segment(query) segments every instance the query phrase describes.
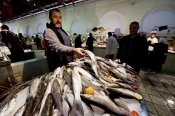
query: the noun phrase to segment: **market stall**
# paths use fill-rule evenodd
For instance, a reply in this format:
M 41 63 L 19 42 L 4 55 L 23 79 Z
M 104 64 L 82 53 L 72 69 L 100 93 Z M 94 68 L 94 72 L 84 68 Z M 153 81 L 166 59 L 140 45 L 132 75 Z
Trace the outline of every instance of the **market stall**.
M 112 115 L 141 116 L 147 116 L 147 113 L 143 103 L 142 96 L 140 95 L 136 80 L 137 79 L 137 75 L 132 68 L 126 65 L 119 64 L 115 61 L 110 60 L 106 60 L 100 57 L 94 56 L 93 52 L 86 51 L 88 56 L 74 62 L 72 62 L 65 66 L 59 67 L 52 73 L 47 73 L 43 75 L 35 77 L 35 78 L 26 82 L 21 83 L 10 89 L 8 93 L 3 95 L 5 98 L 0 105 L 0 115 L 6 115 L 10 116 L 17 115 L 47 115 L 52 116 L 52 114 L 59 115 L 61 114 L 65 116 L 69 114 L 73 116 L 78 115 L 84 116 L 103 115 Z

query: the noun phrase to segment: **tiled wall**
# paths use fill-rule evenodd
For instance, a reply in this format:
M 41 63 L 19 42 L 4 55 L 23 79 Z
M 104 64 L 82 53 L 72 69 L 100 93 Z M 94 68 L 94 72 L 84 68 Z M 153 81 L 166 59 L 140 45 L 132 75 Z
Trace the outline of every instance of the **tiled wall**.
M 11 64 L 13 72 L 14 75 L 17 80 L 22 81 L 26 81 L 32 79 L 32 78 L 37 76 L 42 75 L 47 72 L 48 72 L 47 62 L 46 57 L 42 58 L 37 58 L 29 60 L 19 62 L 15 63 L 13 63 Z

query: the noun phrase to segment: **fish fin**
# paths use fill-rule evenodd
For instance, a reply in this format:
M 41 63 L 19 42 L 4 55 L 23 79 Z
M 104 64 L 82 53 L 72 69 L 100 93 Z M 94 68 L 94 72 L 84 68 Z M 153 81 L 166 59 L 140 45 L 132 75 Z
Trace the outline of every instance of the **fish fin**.
M 72 108 L 70 114 L 70 116 L 76 116 L 78 111 L 78 114 L 81 114 L 81 116 L 84 116 L 83 106 L 82 105 L 82 101 L 80 100 L 75 100 Z

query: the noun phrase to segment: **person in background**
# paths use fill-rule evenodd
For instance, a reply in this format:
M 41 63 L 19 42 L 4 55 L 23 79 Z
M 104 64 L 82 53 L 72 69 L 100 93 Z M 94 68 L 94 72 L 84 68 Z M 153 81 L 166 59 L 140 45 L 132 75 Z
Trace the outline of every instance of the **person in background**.
M 62 28 L 62 15 L 59 9 L 53 9 L 49 11 L 49 18 L 51 22 L 49 23 L 51 24 L 46 23 L 47 27 L 44 32 L 44 39 L 47 50 L 47 59 L 49 71 L 54 71 L 57 67 L 61 67 L 62 65 L 66 65 L 70 62 L 74 60 L 73 59 L 74 53 L 78 57 L 80 58 L 85 56 L 84 49 L 80 48 L 74 48 L 71 46 L 71 42 L 67 34 Z
M 24 49 L 27 49 L 27 45 L 25 37 L 21 34 L 23 33 L 19 33 L 19 35 L 18 36 L 21 42 Z
M 89 37 L 88 37 L 86 42 L 86 46 L 89 51 L 93 52 L 93 41 L 95 40 L 93 36 L 92 37 L 92 33 L 89 33 Z
M 156 33 L 157 32 L 153 31 L 152 30 L 151 35 L 148 39 L 147 37 L 148 46 L 149 44 L 148 50 L 151 51 L 154 49 L 152 45 L 151 47 L 152 44 L 158 43 L 158 39 L 156 37 Z
M 79 34 L 75 39 L 75 48 L 81 48 L 82 47 L 81 34 Z
M 44 42 L 44 38 L 42 38 L 41 41 L 41 46 L 42 48 L 45 52 L 45 57 L 47 53 L 47 49 L 46 46 Z
M 22 45 L 18 36 L 9 30 L 9 27 L 7 25 L 3 25 L 2 24 L 1 29 L 2 42 L 6 44 L 6 45 L 9 49 L 11 53 L 11 57 L 10 57 L 11 59 L 12 64 L 14 62 L 16 62 L 24 60 L 24 51 Z
M 150 68 L 149 66 L 150 71 L 154 72 L 153 73 L 157 72 L 161 72 L 162 66 L 162 64 L 164 64 L 166 60 L 166 54 L 168 51 L 168 45 L 166 44 L 166 40 L 165 38 L 161 38 L 159 42 L 159 43 L 152 44 L 151 47 L 152 45 L 154 49 L 153 50 L 150 55 L 150 63 L 149 61 Z
M 108 32 L 108 37 L 109 37 L 107 41 L 106 49 L 105 58 L 109 59 L 113 59 L 114 55 L 117 53 L 118 47 L 119 46 L 117 41 L 115 37 L 113 37 L 111 32 Z
M 117 55 L 117 59 L 120 59 L 121 64 L 122 63 L 126 63 L 132 67 L 133 67 L 135 72 L 139 73 L 141 66 L 141 65 L 147 54 L 148 48 L 148 46 L 147 41 L 145 37 L 141 36 L 137 33 L 139 29 L 139 23 L 134 21 L 134 22 L 131 23 L 129 27 L 130 34 L 126 36 L 123 37 L 120 42 L 119 47 L 118 53 Z
M 42 50 L 41 44 L 41 40 L 38 36 L 37 34 L 36 37 L 34 41 L 34 42 L 37 46 L 38 51 L 39 50 Z

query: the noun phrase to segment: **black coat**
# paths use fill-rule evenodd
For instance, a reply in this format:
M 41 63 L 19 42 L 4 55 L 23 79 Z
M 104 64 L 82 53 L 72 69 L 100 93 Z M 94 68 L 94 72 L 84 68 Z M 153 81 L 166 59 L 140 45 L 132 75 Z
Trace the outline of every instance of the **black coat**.
M 136 72 L 139 72 L 140 71 L 140 67 L 147 54 L 148 48 L 148 44 L 146 38 L 137 34 L 137 36 L 133 38 L 130 37 L 130 35 L 124 36 L 121 40 L 119 46 L 117 57 L 117 59 L 119 59 L 122 61 L 120 62 L 126 63 L 133 67 Z
M 81 48 L 82 46 L 81 47 L 82 42 L 80 37 L 78 35 L 75 39 L 75 48 Z
M 88 37 L 87 40 L 86 44 L 87 48 L 89 51 L 93 51 L 93 42 L 94 38 L 92 37 Z

